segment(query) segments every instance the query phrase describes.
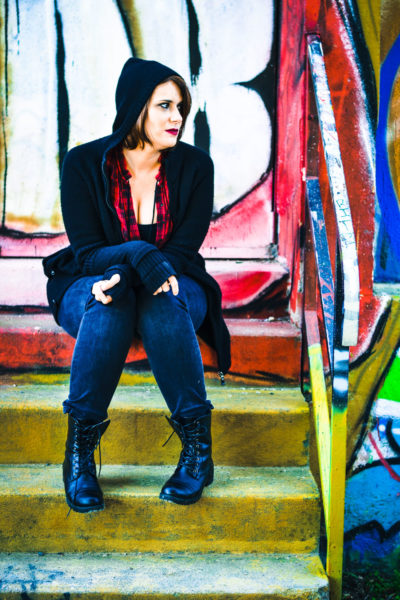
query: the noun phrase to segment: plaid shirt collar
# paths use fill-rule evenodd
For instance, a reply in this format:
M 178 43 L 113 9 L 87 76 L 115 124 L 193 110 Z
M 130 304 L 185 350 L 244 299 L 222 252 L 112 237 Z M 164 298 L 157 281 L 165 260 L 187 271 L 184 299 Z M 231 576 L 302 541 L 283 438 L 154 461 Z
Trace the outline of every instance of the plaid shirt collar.
M 111 149 L 107 156 L 107 166 L 111 184 L 110 188 L 112 201 L 116 210 L 121 226 L 121 231 L 124 241 L 139 240 L 140 236 L 139 230 L 134 211 L 131 193 L 130 182 L 132 175 L 129 170 L 121 145 Z M 167 182 L 165 174 L 165 170 L 161 154 L 160 161 L 160 168 L 156 176 L 155 199 L 157 213 L 156 234 L 155 243 L 157 247 L 162 247 L 171 235 L 173 225 L 169 209 L 169 194 Z

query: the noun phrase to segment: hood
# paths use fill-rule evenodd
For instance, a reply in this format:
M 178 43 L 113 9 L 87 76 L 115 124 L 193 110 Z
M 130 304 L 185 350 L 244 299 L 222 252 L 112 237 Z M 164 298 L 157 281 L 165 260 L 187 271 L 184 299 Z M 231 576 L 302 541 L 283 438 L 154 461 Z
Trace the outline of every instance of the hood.
M 158 62 L 136 58 L 130 58 L 125 64 L 121 72 L 116 89 L 116 109 L 117 113 L 113 126 L 113 132 L 112 136 L 114 145 L 122 140 L 130 130 L 140 114 L 146 102 L 151 95 L 155 87 L 167 78 L 173 75 L 178 75 L 175 71 L 164 65 Z

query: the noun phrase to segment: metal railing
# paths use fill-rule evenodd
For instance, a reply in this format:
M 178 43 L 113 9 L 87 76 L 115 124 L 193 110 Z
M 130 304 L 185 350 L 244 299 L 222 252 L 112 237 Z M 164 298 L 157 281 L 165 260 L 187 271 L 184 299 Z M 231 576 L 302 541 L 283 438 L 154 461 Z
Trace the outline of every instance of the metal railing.
M 347 408 L 348 395 L 349 347 L 357 344 L 359 311 L 359 275 L 356 245 L 333 110 L 320 37 L 313 34 L 307 36 L 308 66 L 314 92 L 309 89 L 307 113 L 308 118 L 307 135 L 306 199 L 304 263 L 304 296 L 303 328 L 305 332 L 303 347 L 307 342 L 307 357 L 303 352 L 303 392 L 308 375 L 311 394 L 316 436 L 327 542 L 326 571 L 329 579 L 331 600 L 341 599 L 342 579 L 346 465 Z M 318 176 L 319 172 L 318 160 L 319 132 L 323 147 L 336 226 L 336 246 L 331 250 L 334 255 L 332 263 L 327 234 Z M 329 400 L 320 332 L 322 332 L 327 350 L 325 363 L 331 382 Z

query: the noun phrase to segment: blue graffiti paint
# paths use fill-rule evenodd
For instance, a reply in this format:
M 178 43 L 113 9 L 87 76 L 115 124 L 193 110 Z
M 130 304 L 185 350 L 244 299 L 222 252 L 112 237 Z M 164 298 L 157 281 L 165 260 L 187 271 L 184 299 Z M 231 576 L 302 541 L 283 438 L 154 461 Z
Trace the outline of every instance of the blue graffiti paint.
M 377 193 L 382 215 L 382 220 L 389 238 L 392 250 L 396 258 L 400 261 L 400 215 L 399 204 L 393 184 L 390 168 L 387 145 L 387 124 L 389 112 L 392 89 L 400 64 L 400 36 L 398 36 L 381 67 L 381 78 L 379 118 L 376 139 L 376 173 Z
M 381 559 L 395 550 L 400 532 L 400 483 L 391 477 L 387 470 L 380 464 L 375 464 L 356 473 L 348 480 L 346 490 L 345 527 L 346 548 L 349 553 L 355 552 L 361 560 Z M 369 494 L 364 494 L 367 489 Z
M 400 532 L 389 537 L 383 539 L 378 528 L 372 526 L 354 534 L 351 539 L 346 539 L 344 543 L 344 560 L 347 565 L 358 566 L 365 569 L 365 563 L 370 564 L 382 565 L 382 560 L 389 564 L 392 562 L 395 567 L 398 556 L 397 552 L 400 546 Z
M 400 259 L 397 259 L 393 252 L 390 239 L 387 233 L 384 221 L 381 218 L 379 225 L 376 244 L 374 281 L 381 283 L 386 283 L 400 282 Z

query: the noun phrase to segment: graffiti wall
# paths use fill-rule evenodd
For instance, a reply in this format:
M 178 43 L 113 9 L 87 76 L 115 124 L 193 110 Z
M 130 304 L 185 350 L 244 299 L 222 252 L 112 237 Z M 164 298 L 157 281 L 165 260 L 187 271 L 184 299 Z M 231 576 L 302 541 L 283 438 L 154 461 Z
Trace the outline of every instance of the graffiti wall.
M 386 299 L 386 305 L 374 327 L 372 343 L 362 362 L 355 362 L 350 376 L 352 388 L 349 407 L 349 469 L 346 496 L 345 541 L 345 560 L 353 569 L 364 568 L 370 564 L 398 568 L 400 557 L 400 391 L 399 306 L 398 299 Z M 374 280 L 378 282 L 400 282 L 400 160 L 400 16 L 397 2 L 384 0 L 376 3 L 358 3 L 363 31 L 374 70 L 379 99 L 375 149 L 376 163 L 375 258 Z
M 383 282 L 400 282 L 400 175 L 400 18 L 398 2 L 391 0 L 383 0 L 381 14 L 380 80 L 380 95 L 379 118 L 376 141 L 376 168 L 377 176 L 376 181 L 377 201 L 377 231 L 375 265 L 375 280 Z
M 369 389 L 359 386 L 353 393 L 358 392 L 358 427 L 353 423 L 353 453 L 350 459 L 350 474 L 347 484 L 346 497 L 345 536 L 345 555 L 347 563 L 356 568 L 362 568 L 369 564 L 375 564 L 389 568 L 398 568 L 400 557 L 400 349 L 393 351 L 389 362 L 390 368 L 385 375 L 374 370 L 373 377 L 367 377 Z M 381 364 L 382 354 L 390 353 L 390 346 L 399 334 L 399 303 L 396 299 L 392 304 L 382 335 L 387 346 L 386 352 L 379 343 L 375 348 L 377 356 L 376 362 Z M 359 404 L 360 397 L 364 398 L 363 406 Z
M 229 1 L 216 3 L 211 0 L 153 0 L 105 0 L 74 3 L 63 0 L 7 0 L 0 6 L 3 37 L 1 43 L 2 152 L 0 160 L 1 257 L 42 257 L 67 244 L 63 228 L 59 198 L 59 181 L 62 162 L 69 148 L 110 133 L 114 115 L 114 93 L 119 73 L 126 59 L 132 55 L 165 63 L 181 73 L 190 86 L 193 104 L 183 139 L 209 152 L 215 164 L 215 192 L 214 217 L 202 251 L 206 258 L 238 259 L 263 258 L 270 260 L 262 269 L 241 269 L 226 262 L 216 265 L 215 275 L 222 287 L 225 308 L 239 308 L 268 295 L 268 289 L 287 279 L 288 271 L 284 261 L 276 262 L 275 223 L 272 193 L 273 179 L 277 46 L 277 14 L 274 0 Z M 0 304 L 23 305 L 23 298 L 30 297 L 33 305 L 45 305 L 44 293 L 23 291 L 24 279 L 15 274 L 16 289 L 21 289 L 21 300 L 13 292 L 1 294 Z M 19 269 L 33 269 L 32 263 L 21 264 Z M 36 290 L 44 289 L 42 281 L 37 280 Z M 32 278 L 41 277 L 37 266 Z
M 210 0 L 88 0 L 79 3 L 61 0 L 7 0 L 0 4 L 0 106 L 2 117 L 0 153 L 0 272 L 10 285 L 0 288 L 0 304 L 26 306 L 28 297 L 36 307 L 46 303 L 39 258 L 66 244 L 59 204 L 59 178 L 63 159 L 69 148 L 109 133 L 114 117 L 114 90 L 121 67 L 130 55 L 162 61 L 183 74 L 191 89 L 194 104 L 183 139 L 211 153 L 216 171 L 214 217 L 203 250 L 205 257 L 214 260 L 215 275 L 222 286 L 225 310 L 249 308 L 261 299 L 265 303 L 271 290 L 290 276 L 292 317 L 300 312 L 302 285 L 300 263 L 301 229 L 304 194 L 303 182 L 306 90 L 305 32 L 321 33 L 348 189 L 360 263 L 362 312 L 360 345 L 352 352 L 349 415 L 349 472 L 346 514 L 346 554 L 348 561 L 398 560 L 400 528 L 400 350 L 400 303 L 372 297 L 373 271 L 377 281 L 400 281 L 400 13 L 397 0 L 370 1 L 356 0 L 289 0 L 279 3 L 274 0 L 225 0 L 221 3 Z M 320 184 L 326 208 L 330 190 L 321 154 Z M 327 229 L 331 241 L 333 217 L 327 208 Z M 286 286 L 281 298 L 286 300 Z
M 114 115 L 114 92 L 119 73 L 126 59 L 131 55 L 158 60 L 178 70 L 190 85 L 193 98 L 193 107 L 183 139 L 210 152 L 215 164 L 215 214 L 225 211 L 263 182 L 264 213 L 271 213 L 271 174 L 275 75 L 273 0 L 262 2 L 253 0 L 245 5 L 237 0 L 221 3 L 191 0 L 156 1 L 151 3 L 141 0 L 116 2 L 107 0 L 73 3 L 62 0 L 47 1 L 7 0 L 3 6 L 4 36 L 3 40 L 2 83 L 3 98 L 2 223 L 3 232 L 56 233 L 63 231 L 58 192 L 60 167 L 68 148 L 110 133 Z M 264 225 L 264 247 L 273 234 L 267 221 Z M 234 49 L 247 47 L 246 52 L 238 52 L 232 48 L 231 40 L 235 40 Z M 254 42 L 250 45 L 246 44 L 250 34 Z

